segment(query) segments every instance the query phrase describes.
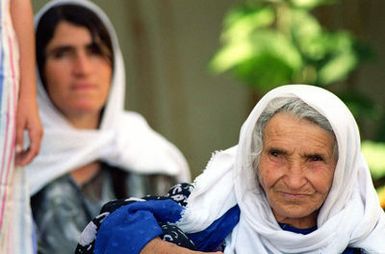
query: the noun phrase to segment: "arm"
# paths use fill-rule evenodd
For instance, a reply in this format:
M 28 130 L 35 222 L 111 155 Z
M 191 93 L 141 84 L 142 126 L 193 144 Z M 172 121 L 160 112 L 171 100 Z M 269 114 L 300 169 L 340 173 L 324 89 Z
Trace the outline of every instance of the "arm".
M 10 0 L 11 8 L 11 16 L 19 47 L 20 55 L 20 60 L 19 64 L 20 68 L 20 85 L 16 123 L 16 164 L 23 166 L 29 163 L 37 154 L 40 148 L 40 144 L 43 133 L 39 117 L 36 99 L 36 87 L 35 64 L 35 46 L 33 22 L 33 14 L 31 2 L 28 0 Z M 24 130 L 28 131 L 30 142 L 29 148 L 23 151 L 23 143 L 24 145 L 23 134 Z
M 186 248 L 180 247 L 175 244 L 159 239 L 161 238 L 156 238 L 147 243 L 140 253 L 141 254 L 167 254 L 171 253 L 176 254 L 201 254 L 205 253 L 214 254 L 219 254 L 223 252 L 207 252 L 193 251 Z

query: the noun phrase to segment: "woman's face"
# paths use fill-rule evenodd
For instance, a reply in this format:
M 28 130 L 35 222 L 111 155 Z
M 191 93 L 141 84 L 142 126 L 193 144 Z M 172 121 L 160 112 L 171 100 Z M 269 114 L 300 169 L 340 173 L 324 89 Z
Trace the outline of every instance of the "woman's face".
M 47 91 L 50 98 L 53 103 L 64 115 L 70 122 L 74 121 L 85 116 L 94 118 L 98 121 L 100 116 L 100 112 L 106 102 L 110 88 L 112 73 L 111 64 L 107 58 L 102 55 L 98 47 L 94 44 L 89 30 L 81 26 L 77 26 L 65 21 L 61 21 L 57 26 L 53 37 L 46 47 L 45 52 L 46 58 L 44 70 Z
M 300 228 L 305 228 L 315 226 L 318 212 L 326 198 L 331 187 L 336 164 L 336 157 L 333 153 L 334 141 L 334 137 L 327 131 L 315 124 L 307 120 L 299 119 L 288 113 L 281 112 L 276 114 L 266 125 L 263 136 L 263 147 L 259 163 L 259 181 L 267 196 L 268 201 L 278 222 L 288 224 Z

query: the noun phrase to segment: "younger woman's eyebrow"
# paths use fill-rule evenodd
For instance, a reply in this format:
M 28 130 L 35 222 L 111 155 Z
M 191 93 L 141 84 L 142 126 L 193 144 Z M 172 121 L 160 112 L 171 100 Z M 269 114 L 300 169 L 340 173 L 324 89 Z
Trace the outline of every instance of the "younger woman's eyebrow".
M 74 49 L 74 47 L 69 45 L 59 45 L 50 49 L 47 49 L 46 54 L 46 56 L 54 55 L 58 53 L 63 52 L 70 51 Z

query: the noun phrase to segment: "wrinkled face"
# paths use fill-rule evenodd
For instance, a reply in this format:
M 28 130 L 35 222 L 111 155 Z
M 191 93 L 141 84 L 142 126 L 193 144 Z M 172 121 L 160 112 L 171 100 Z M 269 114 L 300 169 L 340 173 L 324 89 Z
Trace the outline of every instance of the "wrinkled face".
M 77 26 L 65 21 L 61 21 L 58 25 L 52 38 L 45 51 L 46 59 L 44 70 L 47 91 L 50 98 L 54 104 L 64 115 L 68 120 L 74 118 L 84 115 L 93 115 L 99 117 L 101 110 L 105 104 L 107 99 L 111 81 L 112 72 L 111 63 L 102 54 L 98 47 L 94 44 L 90 33 L 85 27 Z
M 331 187 L 336 164 L 336 160 L 333 153 L 334 137 L 327 131 L 315 124 L 307 120 L 301 120 L 288 113 L 281 112 L 272 117 L 265 127 L 263 139 L 263 147 L 258 165 L 259 171 L 259 181 L 267 196 L 268 201 L 278 222 L 288 224 L 300 228 L 312 227 L 316 225 L 316 220 L 319 209 L 325 200 Z

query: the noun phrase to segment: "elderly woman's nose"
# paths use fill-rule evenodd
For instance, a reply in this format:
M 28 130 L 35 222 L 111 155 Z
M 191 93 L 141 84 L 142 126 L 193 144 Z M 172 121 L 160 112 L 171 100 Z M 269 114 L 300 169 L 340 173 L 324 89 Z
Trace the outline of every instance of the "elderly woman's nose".
M 293 189 L 301 188 L 302 186 L 306 184 L 306 178 L 304 174 L 304 170 L 303 165 L 299 162 L 291 162 L 288 166 L 286 173 L 286 177 L 285 178 L 287 186 Z

